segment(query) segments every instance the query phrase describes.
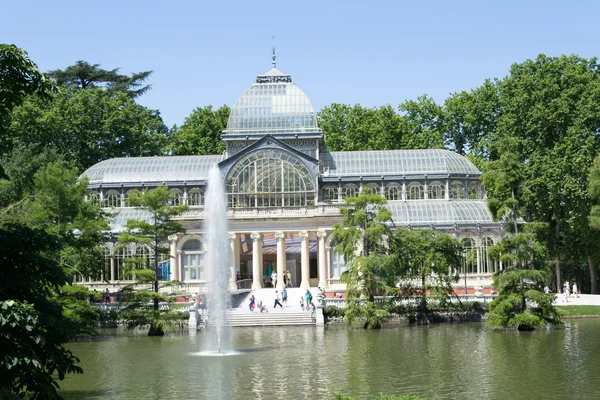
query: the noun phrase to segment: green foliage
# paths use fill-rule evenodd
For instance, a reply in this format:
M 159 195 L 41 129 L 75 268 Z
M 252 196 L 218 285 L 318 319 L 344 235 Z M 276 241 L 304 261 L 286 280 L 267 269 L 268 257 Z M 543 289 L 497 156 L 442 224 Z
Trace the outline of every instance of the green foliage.
M 42 230 L 28 228 L 21 225 L 7 225 L 0 228 L 0 281 L 0 376 L 0 390 L 21 395 L 27 394 L 34 399 L 57 398 L 58 380 L 62 380 L 69 373 L 82 373 L 81 368 L 76 365 L 79 360 L 69 351 L 61 345 L 81 333 L 81 326 L 73 323 L 68 317 L 70 310 L 63 307 L 63 303 L 55 301 L 63 286 L 67 284 L 69 278 L 57 262 L 45 256 L 56 252 L 60 243 Z
M 431 298 L 441 301 L 454 294 L 452 284 L 458 280 L 458 276 L 454 272 L 460 269 L 462 262 L 462 244 L 456 239 L 447 234 L 434 231 L 430 229 L 423 229 L 411 230 L 400 227 L 394 233 L 392 240 L 392 247 L 397 258 L 396 269 L 394 275 L 402 280 L 399 286 L 394 288 L 392 292 L 396 297 L 413 296 L 421 296 L 421 301 L 417 310 L 426 316 L 428 310 L 428 303 Z
M 146 71 L 132 74 L 131 76 L 118 74 L 119 68 L 108 70 L 101 69 L 99 64 L 90 64 L 85 61 L 79 60 L 73 65 L 69 66 L 63 70 L 52 70 L 48 74 L 60 83 L 64 84 L 73 89 L 83 89 L 104 88 L 111 92 L 121 92 L 132 98 L 139 97 L 150 89 L 150 85 L 143 86 L 143 82 L 151 75 L 153 71 Z
M 380 327 L 380 323 L 387 318 L 387 311 L 375 307 L 374 296 L 387 290 L 388 274 L 393 257 L 388 254 L 388 240 L 391 235 L 391 231 L 388 225 L 391 220 L 391 212 L 385 207 L 386 199 L 379 195 L 371 193 L 370 188 L 364 188 L 358 196 L 347 198 L 345 206 L 341 208 L 342 220 L 342 225 L 335 224 L 333 234 L 336 243 L 334 251 L 343 255 L 350 268 L 340 277 L 347 287 L 347 298 L 348 308 L 346 312 L 346 318 L 351 325 L 356 318 L 364 322 L 365 328 L 371 329 Z M 366 308 L 364 301 L 359 299 L 367 299 Z
M 31 60 L 26 52 L 14 45 L 4 44 L 0 44 L 0 127 L 2 127 L 7 116 L 15 107 L 19 106 L 28 95 L 36 94 L 41 96 L 45 96 L 55 88 L 52 81 L 47 79 L 39 70 L 36 64 Z M 2 138 L 0 138 L 0 153 L 2 149 Z
M 149 223 L 145 220 L 128 220 L 125 225 L 125 231 L 119 235 L 119 248 L 123 247 L 130 243 L 147 244 L 154 250 L 154 259 L 151 265 L 146 264 L 141 260 L 133 258 L 128 259 L 121 271 L 121 275 L 134 275 L 138 283 L 152 283 L 153 291 L 142 290 L 130 291 L 124 296 L 131 304 L 122 315 L 129 327 L 150 325 L 150 334 L 163 335 L 162 328 L 165 320 L 170 319 L 169 310 L 159 310 L 159 301 L 169 301 L 168 298 L 159 294 L 159 280 L 163 277 L 159 275 L 158 264 L 160 255 L 169 255 L 169 248 L 163 245 L 168 242 L 168 237 L 176 233 L 184 233 L 185 229 L 181 223 L 172 219 L 186 210 L 189 206 L 170 206 L 171 194 L 166 186 L 162 186 L 147 192 L 134 191 L 128 198 L 129 205 L 150 213 Z M 152 300 L 152 307 L 149 311 L 147 304 Z
M 443 108 L 436 104 L 434 100 L 426 95 L 422 95 L 416 101 L 410 100 L 403 103 L 399 106 L 400 111 L 404 112 L 408 127 L 409 135 L 403 139 L 403 144 L 402 148 L 413 149 L 444 148 L 444 135 L 446 123 Z
M 537 328 L 544 327 L 550 324 L 556 325 L 562 323 L 559 312 L 553 305 L 554 295 L 544 293 L 540 287 L 544 280 L 544 276 L 539 270 L 508 268 L 497 273 L 494 277 L 493 286 L 499 291 L 499 295 L 489 306 L 488 320 L 486 324 L 490 328 L 506 329 L 531 330 Z
M 406 122 L 392 107 L 388 105 L 377 108 L 368 108 L 357 105 L 352 106 L 334 103 L 321 109 L 318 113 L 319 125 L 323 131 L 328 149 L 333 151 L 381 150 L 402 148 L 402 139 L 408 132 Z
M 222 154 L 225 149 L 225 145 L 221 138 L 222 132 L 226 128 L 230 112 L 230 108 L 225 105 L 213 111 L 212 106 L 197 108 L 188 116 L 180 127 L 175 126 L 172 130 L 171 134 L 172 138 L 169 147 L 173 155 L 207 155 Z
M 345 309 L 335 306 L 331 305 L 324 307 L 323 313 L 325 318 L 340 318 L 345 316 Z
M 109 158 L 163 155 L 169 138 L 168 130 L 157 111 L 150 110 L 138 104 L 124 93 L 114 93 L 101 89 L 91 89 L 75 91 L 64 88 L 50 100 L 44 99 L 34 96 L 27 98 L 24 104 L 14 110 L 7 128 L 5 140 L 9 141 L 9 148 L 37 145 L 44 149 L 53 149 L 64 156 L 65 160 L 82 171 L 99 162 Z

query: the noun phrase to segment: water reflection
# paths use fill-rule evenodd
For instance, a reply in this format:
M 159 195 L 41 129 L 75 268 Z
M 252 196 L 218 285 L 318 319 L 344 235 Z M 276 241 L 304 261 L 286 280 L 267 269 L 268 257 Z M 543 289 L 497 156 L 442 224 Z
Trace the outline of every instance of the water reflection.
M 600 371 L 600 365 L 596 357 L 600 349 L 600 320 L 576 320 L 565 329 L 536 332 L 490 332 L 480 324 L 469 324 L 395 327 L 374 332 L 347 329 L 344 325 L 320 329 L 312 327 L 244 328 L 233 330 L 233 347 L 240 350 L 235 356 L 221 357 L 198 356 L 196 352 L 202 342 L 204 333 L 200 331 L 195 335 L 174 335 L 161 338 L 150 338 L 143 336 L 118 336 L 108 340 L 73 343 L 68 346 L 82 359 L 83 375 L 69 377 L 61 385 L 66 399 L 224 399 L 331 398 L 332 390 L 364 396 L 382 393 L 418 395 L 428 399 L 459 398 L 465 399 L 496 398 L 596 398 L 600 385 L 596 379 Z

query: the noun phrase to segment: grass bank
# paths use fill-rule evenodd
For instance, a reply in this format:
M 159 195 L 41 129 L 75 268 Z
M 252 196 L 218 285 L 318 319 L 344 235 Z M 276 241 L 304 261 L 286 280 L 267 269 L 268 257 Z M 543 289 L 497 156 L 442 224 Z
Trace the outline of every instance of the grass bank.
M 572 306 L 556 306 L 557 309 L 560 310 L 562 316 L 567 317 L 590 316 L 600 316 L 600 306 L 584 305 L 576 305 Z

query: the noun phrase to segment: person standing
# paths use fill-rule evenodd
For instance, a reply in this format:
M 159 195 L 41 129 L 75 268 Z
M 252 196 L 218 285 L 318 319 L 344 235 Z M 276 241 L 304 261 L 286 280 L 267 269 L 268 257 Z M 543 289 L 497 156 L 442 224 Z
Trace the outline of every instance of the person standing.
M 308 311 L 310 305 L 312 301 L 312 296 L 311 292 L 307 289 L 305 294 L 306 308 Z
M 277 279 L 277 272 L 275 271 L 273 271 L 271 275 L 271 277 L 272 287 L 274 288 L 276 287 Z
M 310 312 L 311 321 L 312 323 L 316 323 L 316 308 L 315 304 L 311 302 L 310 305 L 310 307 L 308 307 Z
M 576 282 L 574 282 L 572 288 L 572 294 L 578 298 L 579 298 L 578 287 Z
M 110 301 L 110 293 L 108 288 L 107 288 L 104 295 L 104 299 L 105 303 L 110 303 L 111 299 Z
M 285 287 L 284 287 L 281 292 L 282 302 L 284 304 L 287 306 L 287 291 Z
M 275 297 L 276 295 L 274 302 L 274 309 L 279 305 L 282 309 L 283 307 L 283 306 L 280 301 L 281 299 L 277 290 L 275 292 Z
M 255 298 L 253 294 L 250 299 L 249 308 L 249 309 L 251 312 L 254 311 L 255 305 Z
M 287 276 L 287 283 L 288 287 L 292 287 L 291 278 L 291 273 L 288 269 L 286 274 Z

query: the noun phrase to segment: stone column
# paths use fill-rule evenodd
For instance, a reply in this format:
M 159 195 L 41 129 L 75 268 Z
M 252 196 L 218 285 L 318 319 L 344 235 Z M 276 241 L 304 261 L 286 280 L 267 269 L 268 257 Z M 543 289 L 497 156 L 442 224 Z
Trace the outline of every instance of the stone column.
M 325 289 L 327 286 L 327 273 L 325 243 L 326 235 L 327 235 L 325 231 L 317 231 L 318 245 L 318 268 L 319 280 L 318 285 L 321 289 Z
M 179 281 L 184 281 L 183 271 L 182 268 L 183 268 L 182 261 L 182 250 L 177 250 L 177 255 L 176 262 L 177 260 L 176 269 L 176 275 Z
M 230 252 L 229 256 L 230 268 L 229 275 L 230 273 L 229 282 L 229 290 L 233 291 L 237 290 L 236 277 L 236 269 L 238 268 L 238 264 L 236 261 L 239 257 L 239 239 L 237 233 L 229 233 L 228 237 L 230 241 Z
M 285 287 L 284 278 L 286 267 L 286 250 L 285 233 L 279 231 L 275 233 L 275 237 L 277 241 L 277 281 L 276 286 L 279 290 Z
M 301 282 L 300 287 L 307 290 L 310 286 L 310 276 L 309 253 L 309 235 L 307 231 L 302 231 L 298 234 L 301 240 Z
M 170 244 L 170 253 L 171 275 L 170 280 L 179 280 L 179 273 L 177 266 L 178 266 L 177 259 L 177 237 L 178 236 L 174 235 L 170 237 L 169 236 Z
M 250 236 L 253 242 L 252 264 L 253 272 L 253 278 L 252 289 L 260 289 L 262 286 L 262 235 L 257 232 L 253 232 Z
M 115 259 L 114 255 L 111 255 L 110 258 L 110 279 L 111 281 L 115 281 Z
M 446 181 L 445 187 L 446 187 L 445 194 L 445 198 L 447 201 L 450 197 L 449 191 L 450 189 L 450 181 L 448 178 Z

